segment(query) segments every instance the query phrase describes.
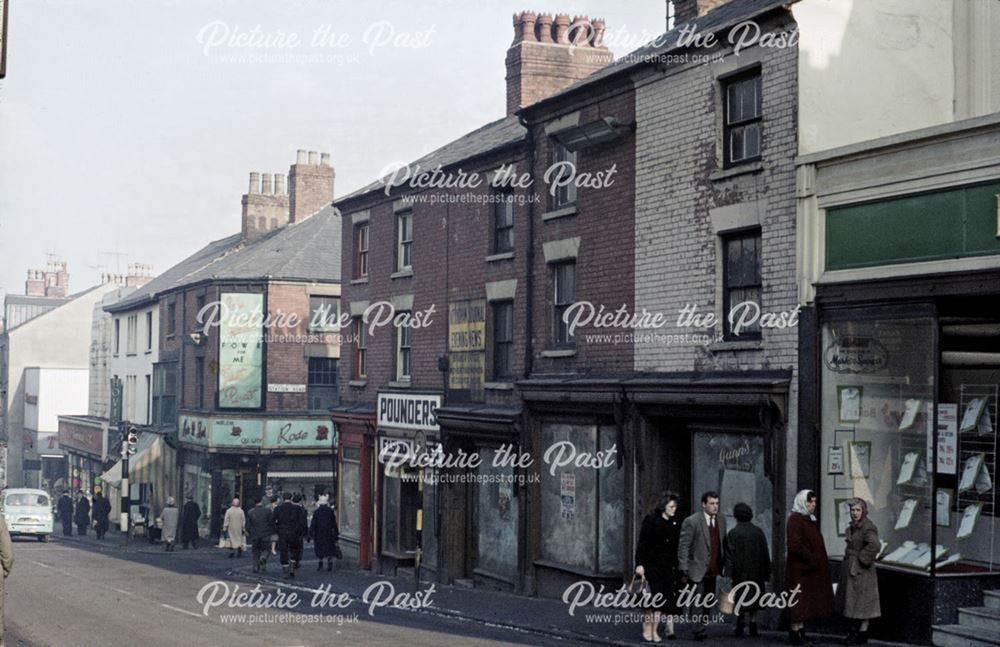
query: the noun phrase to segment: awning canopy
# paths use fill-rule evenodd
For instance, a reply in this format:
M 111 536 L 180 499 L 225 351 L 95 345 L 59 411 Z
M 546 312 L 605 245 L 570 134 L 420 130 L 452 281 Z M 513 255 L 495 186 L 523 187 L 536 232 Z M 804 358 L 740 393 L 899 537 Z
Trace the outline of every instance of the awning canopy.
M 145 453 L 149 451 L 162 436 L 156 433 L 144 432 L 139 434 L 136 453 L 129 457 L 130 463 L 130 473 L 134 473 L 134 467 L 139 464 Z M 120 459 L 108 470 L 101 475 L 102 481 L 118 487 L 122 479 L 122 463 Z

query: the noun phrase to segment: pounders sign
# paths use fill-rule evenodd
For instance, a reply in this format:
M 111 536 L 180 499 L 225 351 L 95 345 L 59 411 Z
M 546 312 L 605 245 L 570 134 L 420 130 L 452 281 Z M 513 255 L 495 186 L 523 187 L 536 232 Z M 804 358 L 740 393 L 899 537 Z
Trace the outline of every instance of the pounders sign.
M 381 393 L 378 397 L 378 416 L 377 423 L 380 428 L 384 426 L 400 429 L 430 431 L 435 432 L 439 431 L 435 413 L 441 405 L 441 395 L 424 395 L 397 393 Z

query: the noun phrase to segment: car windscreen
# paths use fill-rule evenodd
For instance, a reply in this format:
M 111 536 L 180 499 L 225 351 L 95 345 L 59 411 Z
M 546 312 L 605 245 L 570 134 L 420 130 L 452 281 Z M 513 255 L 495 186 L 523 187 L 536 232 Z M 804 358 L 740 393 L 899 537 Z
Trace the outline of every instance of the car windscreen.
M 50 504 L 48 496 L 43 494 L 23 493 L 12 493 L 7 495 L 4 500 L 5 506 L 39 506 L 48 507 Z

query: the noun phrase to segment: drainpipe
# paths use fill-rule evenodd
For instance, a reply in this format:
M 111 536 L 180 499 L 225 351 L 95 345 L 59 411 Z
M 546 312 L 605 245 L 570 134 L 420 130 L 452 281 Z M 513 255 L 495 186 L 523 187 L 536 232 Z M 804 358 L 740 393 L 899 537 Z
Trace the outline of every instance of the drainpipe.
M 523 371 L 524 378 L 529 378 L 533 371 L 533 298 L 534 276 L 534 222 L 535 214 L 534 201 L 529 199 L 528 207 L 526 259 L 527 265 L 526 271 L 525 302 L 526 313 L 524 366 Z M 518 112 L 518 118 L 521 125 L 526 128 L 526 143 L 528 162 L 528 170 L 533 176 L 535 171 L 535 142 L 532 130 L 529 126 L 523 112 Z M 533 183 L 531 191 L 536 191 Z

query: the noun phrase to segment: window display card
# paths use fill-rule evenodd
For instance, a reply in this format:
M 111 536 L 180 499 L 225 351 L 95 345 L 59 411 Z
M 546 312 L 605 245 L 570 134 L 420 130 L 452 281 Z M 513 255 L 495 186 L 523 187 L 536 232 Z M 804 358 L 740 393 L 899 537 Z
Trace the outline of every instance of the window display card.
M 883 561 L 896 563 L 915 548 L 916 542 L 909 540 L 903 542 L 903 544 L 887 555 L 883 559 Z
M 852 499 L 835 499 L 837 526 L 837 532 L 838 536 L 845 536 L 846 532 L 851 520 L 850 515 L 850 507 L 849 503 Z
M 886 549 L 890 544 L 884 540 L 880 540 L 880 548 L 879 552 L 876 556 L 876 560 L 882 559 Z
M 910 429 L 914 424 L 920 412 L 922 401 L 921 399 L 906 399 L 904 406 L 904 411 L 903 416 L 899 424 L 899 430 L 902 431 Z
M 915 547 L 905 554 L 897 562 L 898 564 L 912 566 L 926 554 L 930 552 L 931 548 L 929 543 L 918 543 Z
M 848 443 L 848 454 L 850 462 L 850 476 L 854 479 L 861 479 L 868 478 L 870 473 L 871 451 L 871 443 L 867 441 L 853 441 Z
M 905 454 L 897 481 L 897 485 L 901 485 L 909 483 L 914 480 L 914 476 L 916 475 L 918 466 L 921 460 L 921 454 L 918 450 Z
M 862 387 L 858 386 L 838 386 L 839 418 L 840 422 L 860 422 L 861 418 Z
M 992 487 L 992 480 L 985 466 L 985 453 L 979 453 L 971 456 L 966 460 L 962 473 L 958 489 L 960 493 L 970 490 L 974 488 L 980 493 L 988 492 Z
M 844 448 L 832 446 L 828 448 L 828 464 L 827 473 L 830 475 L 842 475 L 845 473 L 844 454 Z
M 929 569 L 932 556 L 929 546 L 927 551 L 921 554 L 918 558 L 913 561 L 914 566 L 921 568 Z M 947 549 L 941 545 L 937 545 L 934 552 L 934 557 L 935 561 L 941 558 L 947 553 Z
M 896 530 L 900 530 L 909 526 L 919 503 L 919 499 L 907 499 L 903 504 L 902 508 L 894 528 Z
M 957 417 L 958 405 L 953 403 L 940 403 L 938 407 L 938 418 L 937 473 L 942 474 L 957 474 L 958 450 L 958 422 Z M 931 451 L 933 447 L 933 435 L 928 432 L 927 445 L 927 463 L 931 461 Z M 928 420 L 933 420 L 930 412 Z
M 936 568 L 940 569 L 951 564 L 956 563 L 962 559 L 961 553 L 952 553 L 952 554 L 936 563 Z
M 935 520 L 936 525 L 940 527 L 951 527 L 951 510 L 953 497 L 954 495 L 953 490 L 945 488 L 941 488 L 936 491 Z
M 964 433 L 974 431 L 978 429 L 979 421 L 983 414 L 986 408 L 986 402 L 985 398 L 974 398 L 968 404 L 964 412 L 959 432 Z
M 968 505 L 963 513 L 959 528 L 955 539 L 963 539 L 972 535 L 978 518 L 981 511 L 981 504 L 976 503 Z

